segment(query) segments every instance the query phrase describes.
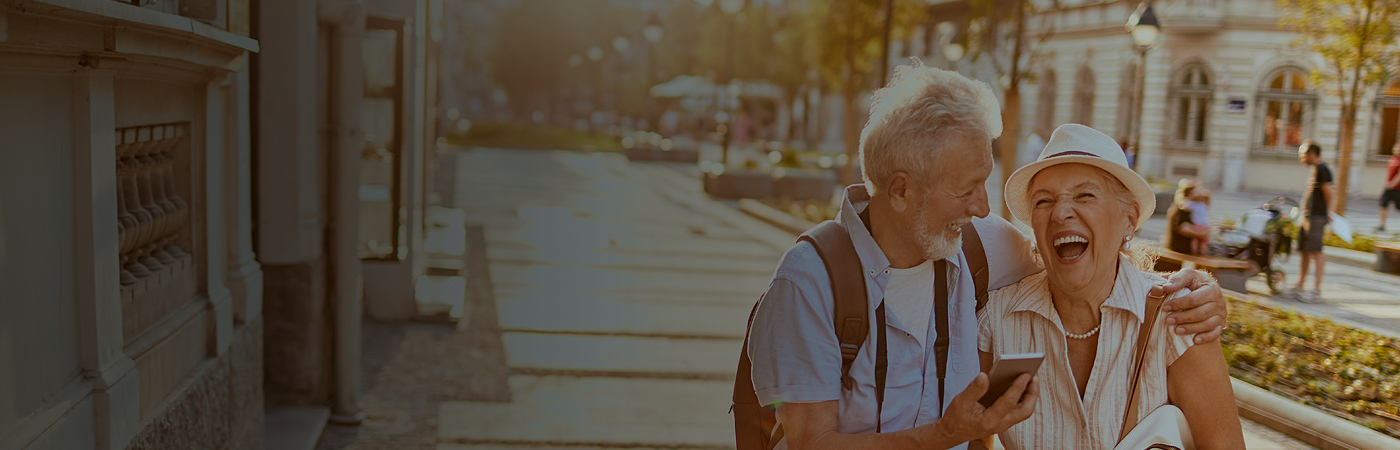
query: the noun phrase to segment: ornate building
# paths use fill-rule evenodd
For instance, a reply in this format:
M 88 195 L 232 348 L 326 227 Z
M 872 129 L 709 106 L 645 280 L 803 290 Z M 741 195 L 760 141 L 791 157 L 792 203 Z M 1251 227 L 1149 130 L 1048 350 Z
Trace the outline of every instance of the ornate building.
M 1273 0 L 1161 0 L 1153 3 L 1163 31 L 1146 60 L 1139 171 L 1146 176 L 1170 182 L 1183 177 L 1197 178 L 1226 191 L 1302 191 L 1307 169 L 1297 162 L 1296 149 L 1303 139 L 1313 139 L 1324 147 L 1323 158 L 1336 165 L 1340 120 L 1340 101 L 1310 80 L 1309 71 L 1323 63 L 1312 52 L 1290 45 L 1296 35 L 1277 26 L 1281 13 Z M 1059 123 L 1080 122 L 1125 139 L 1130 133 L 1137 53 L 1124 25 L 1138 3 L 1122 0 L 1101 2 L 1081 1 L 1061 2 L 1058 9 L 1047 8 L 1032 21 L 1037 30 L 1053 29 L 1052 37 L 1039 46 L 1045 56 L 1039 69 L 1039 81 L 1023 87 L 1023 127 L 1018 142 L 1024 143 L 1029 133 L 1039 132 L 1043 138 Z M 1391 88 L 1374 90 L 1359 112 L 1353 154 L 1351 193 L 1378 195 L 1384 173 L 1384 163 L 1396 138 L 1400 117 L 1400 84 L 1392 79 Z

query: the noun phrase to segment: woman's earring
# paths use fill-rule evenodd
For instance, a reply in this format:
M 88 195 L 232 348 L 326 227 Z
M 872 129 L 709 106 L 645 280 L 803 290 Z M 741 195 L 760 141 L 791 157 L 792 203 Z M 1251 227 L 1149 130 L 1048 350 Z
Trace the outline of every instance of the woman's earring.
M 1130 247 L 1130 241 L 1132 240 L 1132 236 L 1125 236 L 1124 239 L 1123 246 L 1122 246 L 1124 250 L 1128 250 Z

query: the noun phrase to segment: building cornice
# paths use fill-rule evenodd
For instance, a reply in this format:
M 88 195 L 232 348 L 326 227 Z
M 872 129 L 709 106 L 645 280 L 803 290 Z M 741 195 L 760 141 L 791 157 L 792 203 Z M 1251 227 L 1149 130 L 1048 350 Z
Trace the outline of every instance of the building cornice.
M 142 8 L 109 0 L 0 0 L 0 23 L 5 23 L 5 33 L 0 34 L 0 53 L 33 53 L 55 55 L 81 55 L 109 60 L 128 59 L 135 61 L 161 61 L 174 66 L 193 66 L 231 71 L 243 70 L 246 52 L 257 52 L 260 46 L 256 40 L 231 33 L 190 18 Z

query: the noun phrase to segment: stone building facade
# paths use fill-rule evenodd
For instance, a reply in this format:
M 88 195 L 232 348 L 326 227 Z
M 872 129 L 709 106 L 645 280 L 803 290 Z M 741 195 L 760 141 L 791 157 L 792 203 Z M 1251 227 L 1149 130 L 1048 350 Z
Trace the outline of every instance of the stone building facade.
M 217 443 L 217 448 L 261 448 L 263 433 L 262 353 L 263 349 L 262 276 L 250 236 L 249 54 L 260 47 L 250 36 L 249 4 L 242 0 L 116 2 L 112 0 L 9 0 L 0 2 L 0 131 L 5 140 L 0 177 L 0 283 L 6 290 L 0 308 L 0 447 L 43 449 L 181 448 L 196 443 Z
M 1335 166 L 1340 132 L 1340 102 L 1326 87 L 1313 84 L 1308 73 L 1324 63 L 1313 52 L 1291 45 L 1296 35 L 1276 25 L 1282 13 L 1273 0 L 1161 0 L 1153 3 L 1163 31 L 1155 48 L 1147 52 L 1138 171 L 1149 177 L 1171 182 L 1181 178 L 1196 178 L 1225 191 L 1302 192 L 1307 169 L 1297 162 L 1296 148 L 1303 139 L 1313 139 L 1324 148 L 1323 158 Z M 1120 0 L 1103 2 L 1073 1 L 1037 14 L 1034 25 L 1038 30 L 1053 29 L 1053 34 L 1039 47 L 1046 57 L 1036 69 L 1039 80 L 1023 87 L 1021 146 L 1033 131 L 1048 139 L 1048 132 L 1061 123 L 1080 122 L 1122 139 L 1130 135 L 1137 52 L 1123 25 L 1138 3 Z M 1400 114 L 1400 89 L 1376 89 L 1368 92 L 1358 114 L 1350 194 L 1378 195 Z M 1394 79 L 1384 84 L 1400 87 Z
M 319 411 L 319 421 L 359 422 L 360 326 L 364 317 L 406 321 L 417 314 L 413 287 L 425 270 L 424 232 L 435 117 L 437 0 L 0 0 L 0 153 L 0 284 L 7 292 L 0 300 L 0 449 L 74 449 L 263 448 L 268 425 L 287 425 L 278 414 L 287 409 Z

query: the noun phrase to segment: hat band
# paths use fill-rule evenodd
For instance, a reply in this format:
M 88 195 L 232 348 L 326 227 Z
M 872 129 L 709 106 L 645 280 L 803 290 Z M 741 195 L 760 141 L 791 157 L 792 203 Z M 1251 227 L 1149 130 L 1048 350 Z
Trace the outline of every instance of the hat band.
M 1101 158 L 1100 156 L 1095 154 L 1081 151 L 1063 151 L 1046 157 L 1046 159 L 1063 156 L 1088 156 L 1097 158 Z

